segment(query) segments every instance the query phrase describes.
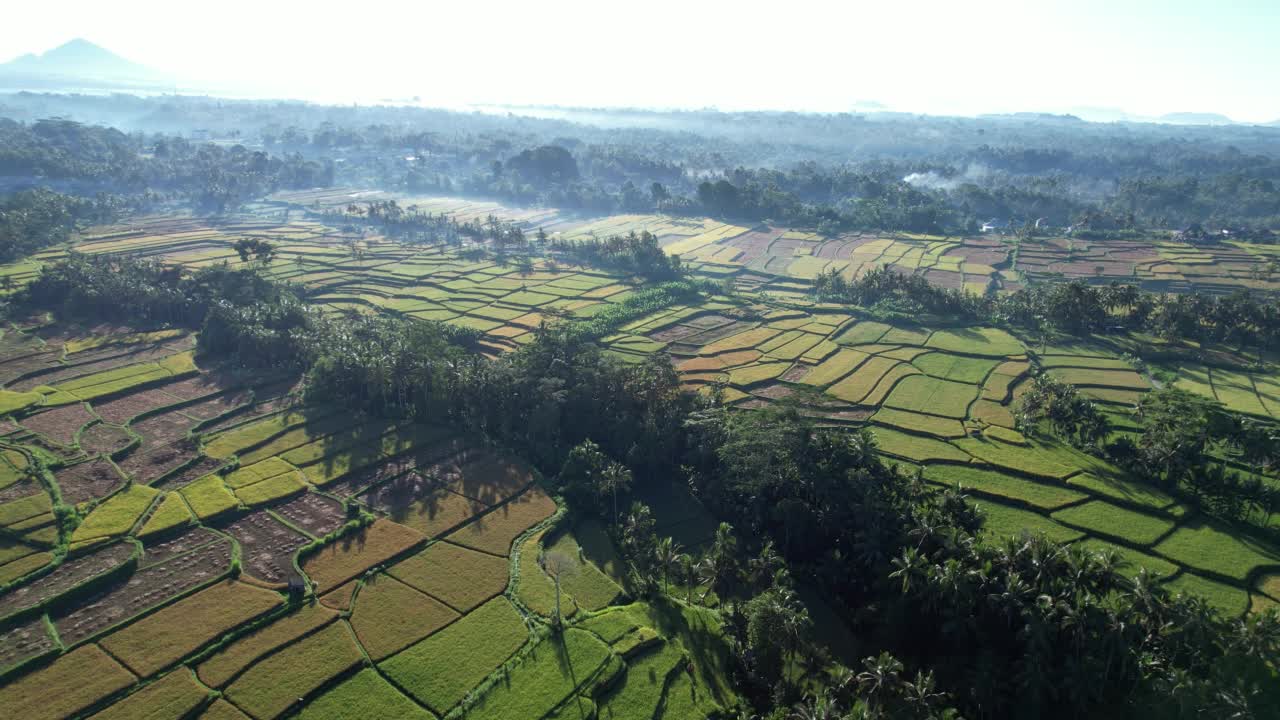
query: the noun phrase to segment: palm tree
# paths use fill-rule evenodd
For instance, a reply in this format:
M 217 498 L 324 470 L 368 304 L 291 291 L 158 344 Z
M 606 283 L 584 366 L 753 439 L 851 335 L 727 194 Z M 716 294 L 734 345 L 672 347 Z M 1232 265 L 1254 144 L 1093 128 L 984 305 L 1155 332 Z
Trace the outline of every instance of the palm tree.
M 810 696 L 809 702 L 796 705 L 787 716 L 787 720 L 843 720 L 849 716 L 843 713 L 832 699 L 825 694 Z
M 663 574 L 664 584 L 664 593 L 669 592 L 669 575 L 672 570 L 678 570 L 680 566 L 681 548 L 671 537 L 665 537 L 658 541 L 655 551 L 655 559 Z
M 615 462 L 609 464 L 602 473 L 599 482 L 600 491 L 609 493 L 612 497 L 613 513 L 613 521 L 616 526 L 618 522 L 617 496 L 620 489 L 624 494 L 630 490 L 632 483 L 632 476 L 630 470 L 620 463 Z
M 692 556 L 686 553 L 680 556 L 679 572 L 678 576 L 680 580 L 686 587 L 686 602 L 692 602 L 692 595 L 694 586 L 698 583 L 699 577 L 698 564 L 693 560 Z

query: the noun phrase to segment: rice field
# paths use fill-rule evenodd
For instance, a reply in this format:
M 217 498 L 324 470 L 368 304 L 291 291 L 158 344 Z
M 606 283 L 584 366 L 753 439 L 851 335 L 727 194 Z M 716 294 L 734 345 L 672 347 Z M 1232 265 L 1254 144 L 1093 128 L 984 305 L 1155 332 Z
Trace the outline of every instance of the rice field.
M 0 618 L 16 610 L 40 629 L 34 638 L 18 620 L 0 620 L 0 702 L 27 717 L 61 717 L 104 710 L 121 718 L 154 712 L 207 717 L 443 716 L 467 707 L 471 716 L 699 717 L 736 707 L 723 665 L 673 673 L 693 639 L 670 629 L 693 623 L 717 636 L 712 616 L 659 619 L 655 609 L 629 605 L 608 537 L 597 528 L 554 526 L 557 505 L 520 461 L 437 427 L 352 421 L 341 409 L 307 406 L 293 386 L 259 395 L 256 381 L 216 377 L 192 355 L 193 336 L 177 331 L 9 328 L 0 347 L 0 417 L 15 426 L 0 448 Z M 1002 244 L 990 238 L 840 236 L 650 215 L 584 219 L 447 198 L 419 198 L 421 206 L 475 220 L 494 214 L 576 240 L 648 229 L 699 278 L 727 281 L 736 291 L 634 318 L 598 341 L 623 363 L 669 357 L 684 386 L 746 409 L 789 403 L 824 427 L 871 430 L 883 456 L 921 469 L 935 486 L 960 487 L 985 514 L 987 533 L 1006 538 L 1037 530 L 1093 550 L 1114 549 L 1127 565 L 1159 571 L 1170 590 L 1193 592 L 1231 615 L 1279 598 L 1280 550 L 1199 518 L 1166 493 L 1098 460 L 1014 428 L 1012 411 L 1030 373 L 1042 371 L 1082 388 L 1122 424 L 1153 383 L 1114 347 L 1098 342 L 1032 344 L 1000 328 L 959 328 L 885 322 L 854 309 L 813 303 L 807 291 L 816 273 L 834 270 L 849 277 L 885 265 L 953 287 L 999 291 L 1016 287 Z M 639 278 L 542 256 L 500 258 L 446 245 L 407 245 L 369 236 L 355 253 L 341 231 L 318 222 L 231 221 L 212 227 L 198 218 L 150 217 L 85 233 L 76 249 L 91 254 L 135 254 L 193 268 L 240 260 L 230 246 L 243 236 L 267 240 L 278 248 L 269 275 L 300 284 L 326 312 L 380 313 L 476 329 L 483 354 L 495 356 L 529 343 L 543 324 L 589 318 L 634 295 Z M 1280 413 L 1280 376 L 1265 368 L 1207 361 L 1181 364 L 1174 384 L 1258 418 Z M 575 672 L 567 678 L 542 633 L 554 606 L 554 587 L 537 560 L 551 553 L 568 560 L 560 605 L 574 628 L 560 639 Z M 660 530 L 692 548 L 705 541 L 715 525 L 686 502 L 653 500 Z M 1128 261 L 1134 278 L 1193 285 L 1207 280 L 1172 262 L 1192 255 L 1161 246 L 1150 261 Z M 1049 277 L 1067 252 L 1051 243 L 1017 258 L 1024 278 Z M 344 207 L 346 194 L 282 195 L 281 202 Z M 77 591 L 105 576 L 129 580 L 100 597 Z M 60 250 L 3 271 L 24 281 Z M 301 605 L 285 597 L 288 578 L 308 597 Z M 72 508 L 77 523 L 63 527 L 56 506 Z M 419 450 L 430 466 L 400 465 Z M 61 646 L 44 635 L 44 621 L 57 628 Z

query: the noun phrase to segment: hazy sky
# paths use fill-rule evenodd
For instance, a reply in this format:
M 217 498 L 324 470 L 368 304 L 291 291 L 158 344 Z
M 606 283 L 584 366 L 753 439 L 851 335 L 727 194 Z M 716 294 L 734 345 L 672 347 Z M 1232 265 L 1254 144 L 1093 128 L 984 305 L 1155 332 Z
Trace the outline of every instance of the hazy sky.
M 857 101 L 877 101 L 896 109 L 940 114 L 1106 107 L 1152 116 L 1174 111 L 1221 112 L 1241 121 L 1280 120 L 1280 0 L 974 0 L 949 2 L 688 0 L 617 3 L 604 0 L 352 2 L 335 3 L 228 0 L 201 4 L 153 0 L 67 0 L 11 4 L 0 27 L 0 59 L 44 50 L 81 36 L 131 59 L 182 76 L 237 84 L 252 81 L 276 94 L 330 100 L 420 96 L 425 104 L 538 103 L 581 105 L 847 110 Z

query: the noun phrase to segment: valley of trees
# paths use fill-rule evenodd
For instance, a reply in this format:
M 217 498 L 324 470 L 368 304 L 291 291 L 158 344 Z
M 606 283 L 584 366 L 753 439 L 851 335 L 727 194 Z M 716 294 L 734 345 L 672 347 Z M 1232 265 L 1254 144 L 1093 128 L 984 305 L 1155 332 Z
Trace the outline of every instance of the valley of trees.
M 198 207 L 219 212 L 263 188 L 348 184 L 417 193 L 463 194 L 598 213 L 652 211 L 774 222 L 823 230 L 899 230 L 929 232 L 975 232 L 989 219 L 1032 228 L 1036 223 L 1098 234 L 1142 229 L 1225 228 L 1273 242 L 1280 218 L 1280 129 L 1267 127 L 1209 127 L 1087 123 L 1068 117 L 1021 115 L 967 119 L 897 115 L 677 112 L 564 112 L 553 118 L 386 107 L 318 108 L 300 103 L 259 103 L 191 98 L 64 97 L 18 94 L 0 102 L 0 114 L 23 121 L 0 124 L 0 175 L 89 185 L 107 178 L 131 186 L 147 184 L 160 191 L 185 187 Z M 188 139 L 196 134 L 218 138 L 216 145 Z M 104 122 L 131 132 L 88 126 Z

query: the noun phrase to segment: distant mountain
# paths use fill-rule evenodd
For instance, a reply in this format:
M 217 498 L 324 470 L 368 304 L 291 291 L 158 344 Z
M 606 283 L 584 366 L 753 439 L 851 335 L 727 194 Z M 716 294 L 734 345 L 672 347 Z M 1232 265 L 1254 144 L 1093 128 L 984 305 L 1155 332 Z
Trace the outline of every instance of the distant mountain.
M 1172 124 L 1197 125 L 1227 125 L 1236 124 L 1234 120 L 1224 115 L 1216 113 L 1192 112 L 1177 112 L 1163 115 L 1159 117 L 1157 121 Z
M 1131 121 L 1132 117 L 1122 109 L 1108 107 L 1086 106 L 1079 106 L 1068 109 L 1069 113 L 1089 122 L 1122 122 Z
M 0 65 L 0 85 L 12 87 L 34 87 L 38 88 L 73 87 L 133 88 L 160 87 L 172 83 L 173 79 L 163 73 L 129 60 L 84 39 L 75 39 L 41 54 L 27 54 Z

